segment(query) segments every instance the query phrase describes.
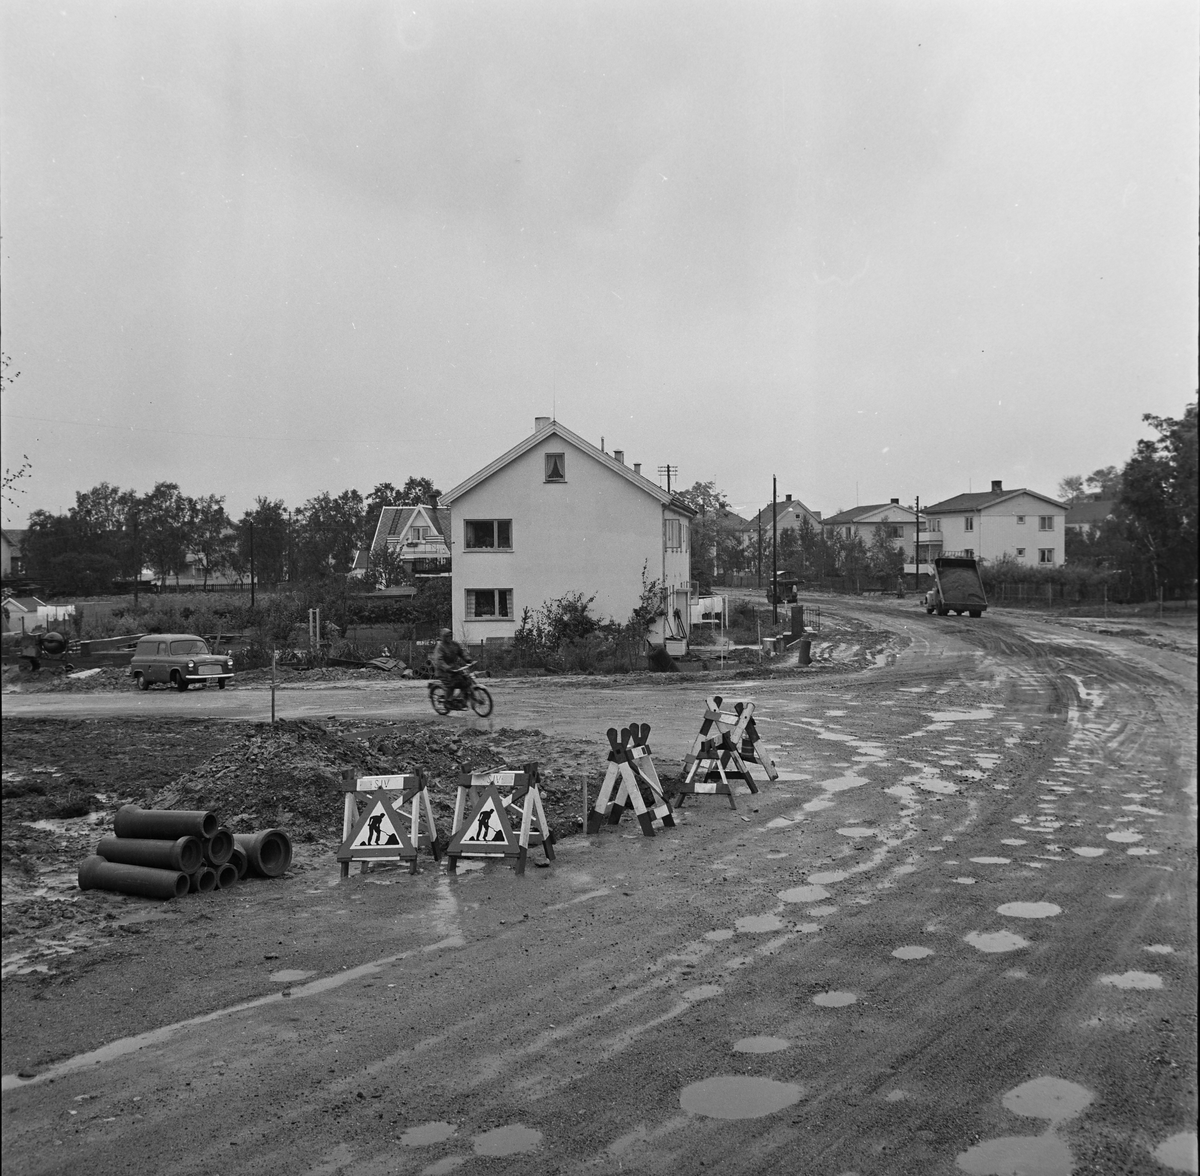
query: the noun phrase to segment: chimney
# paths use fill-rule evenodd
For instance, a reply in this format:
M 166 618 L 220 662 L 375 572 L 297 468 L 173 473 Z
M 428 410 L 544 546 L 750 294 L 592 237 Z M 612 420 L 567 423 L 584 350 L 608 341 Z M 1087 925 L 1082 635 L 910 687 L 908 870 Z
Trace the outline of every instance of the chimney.
M 624 465 L 624 450 L 614 449 L 613 456 L 618 463 Z
M 785 502 L 791 502 L 792 500 L 792 496 L 789 492 L 785 497 Z
M 633 470 L 636 475 L 641 475 L 641 463 L 633 463 Z
M 991 483 L 991 491 L 994 493 L 998 493 L 1002 492 L 1002 481 L 998 480 L 993 480 Z
M 535 417 L 535 432 L 539 431 L 548 426 L 551 422 L 551 418 L 546 416 Z
M 894 505 L 899 505 L 900 500 L 896 497 L 890 498 L 890 503 Z

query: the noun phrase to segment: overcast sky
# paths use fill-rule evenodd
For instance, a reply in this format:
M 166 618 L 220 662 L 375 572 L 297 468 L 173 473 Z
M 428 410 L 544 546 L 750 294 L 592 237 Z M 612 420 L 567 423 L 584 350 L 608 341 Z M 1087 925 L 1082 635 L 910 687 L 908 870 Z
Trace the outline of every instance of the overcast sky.
M 262 494 L 296 506 L 313 494 L 427 475 L 446 491 L 528 434 L 543 413 L 651 470 L 670 462 L 684 485 L 712 479 L 745 514 L 770 500 L 771 479 L 821 512 L 918 494 L 925 504 L 996 480 L 1053 494 L 1061 476 L 1127 460 L 1147 412 L 1179 416 L 1197 388 L 1197 3 L 1193 0 L 858 0 L 413 3 L 283 0 L 5 1 L 0 6 L 0 234 L 4 352 L 21 375 L 3 394 L 3 464 L 33 463 L 12 526 L 36 508 L 64 510 L 100 480 L 143 491 L 166 479 L 193 495 L 221 493 L 235 517 Z

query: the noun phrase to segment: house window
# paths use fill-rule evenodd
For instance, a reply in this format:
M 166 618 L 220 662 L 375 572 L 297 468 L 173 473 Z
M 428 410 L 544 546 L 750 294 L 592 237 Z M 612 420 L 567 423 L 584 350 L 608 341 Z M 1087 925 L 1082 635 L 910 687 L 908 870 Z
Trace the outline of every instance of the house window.
M 1024 558 L 1026 554 L 1026 548 L 1022 547 L 1017 547 L 1015 553 L 1017 558 Z
M 963 551 L 963 556 L 966 558 L 974 558 L 975 554 L 974 549 L 970 548 L 964 548 Z
M 1054 530 L 1054 516 L 1039 516 L 1039 531 L 1044 532 L 1050 532 Z
M 467 620 L 480 619 L 504 619 L 512 617 L 512 589 L 488 589 L 465 590 Z
M 545 453 L 545 482 L 565 482 L 565 453 Z
M 927 519 L 927 531 L 931 533 L 940 533 L 942 529 L 940 518 L 934 518 L 932 519 Z
M 899 525 L 889 525 L 886 532 L 888 539 L 903 539 L 903 527 Z
M 964 519 L 964 530 L 969 532 L 974 530 L 975 520 L 973 516 L 966 516 Z
M 1055 553 L 1055 548 L 1043 548 L 1039 550 L 1039 564 L 1044 564 L 1053 565 L 1055 561 L 1054 557 Z
M 853 540 L 854 534 L 853 527 L 847 526 L 845 529 L 845 538 L 848 540 Z
M 1026 521 L 1026 515 L 1016 515 L 1016 523 L 1019 525 L 1024 525 Z
M 489 549 L 512 550 L 512 519 L 499 519 L 497 520 L 465 520 L 464 525 L 464 550 L 485 550 Z
M 669 518 L 664 520 L 664 548 L 668 551 L 683 551 L 684 530 L 682 520 Z

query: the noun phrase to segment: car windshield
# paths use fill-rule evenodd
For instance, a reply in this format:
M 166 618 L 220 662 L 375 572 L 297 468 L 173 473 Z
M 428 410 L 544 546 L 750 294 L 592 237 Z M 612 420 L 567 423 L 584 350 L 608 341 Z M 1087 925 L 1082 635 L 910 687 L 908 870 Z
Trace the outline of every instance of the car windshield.
M 204 642 L 197 638 L 186 639 L 171 642 L 171 653 L 175 655 L 205 655 L 209 652 Z

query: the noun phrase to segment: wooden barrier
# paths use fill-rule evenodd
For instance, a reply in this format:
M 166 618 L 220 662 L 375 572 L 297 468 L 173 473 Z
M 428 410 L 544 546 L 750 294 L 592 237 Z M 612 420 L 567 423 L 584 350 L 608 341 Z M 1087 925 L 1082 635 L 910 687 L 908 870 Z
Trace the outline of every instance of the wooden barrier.
M 655 837 L 655 828 L 675 827 L 672 809 L 656 771 L 648 742 L 650 726 L 636 722 L 618 732 L 616 728 L 608 728 L 607 735 L 610 745 L 606 773 L 593 809 L 588 816 L 587 833 L 597 833 L 605 822 L 616 825 L 627 808 L 634 810 L 645 836 Z
M 727 795 L 731 808 L 736 809 L 731 782 L 742 781 L 753 794 L 758 791 L 750 765 L 760 768 L 768 780 L 778 779 L 774 764 L 758 751 L 759 736 L 753 719 L 754 703 L 747 699 L 723 699 L 720 695 L 707 699 L 705 713 L 699 733 L 684 760 L 683 781 L 675 788 L 677 808 L 687 795 Z
M 351 862 L 358 861 L 364 874 L 372 861 L 409 861 L 411 874 L 417 872 L 419 849 L 429 849 L 435 861 L 439 859 L 438 835 L 425 777 L 421 772 L 392 775 L 357 777 L 352 768 L 343 772 L 341 785 L 345 795 L 344 804 L 342 844 L 337 855 L 343 879 L 349 876 Z M 367 801 L 365 807 L 360 813 L 357 800 L 360 795 Z M 411 805 L 410 813 L 404 813 L 404 805 Z
M 451 839 L 446 851 L 448 872 L 456 873 L 458 857 L 515 857 L 514 873 L 524 875 L 529 847 L 542 845 L 548 862 L 554 860 L 553 839 L 545 815 L 538 784 L 540 780 L 537 763 L 529 763 L 520 771 L 500 771 L 488 773 L 473 773 L 460 777 L 456 799 Z M 514 832 L 513 823 L 519 819 L 520 833 Z

